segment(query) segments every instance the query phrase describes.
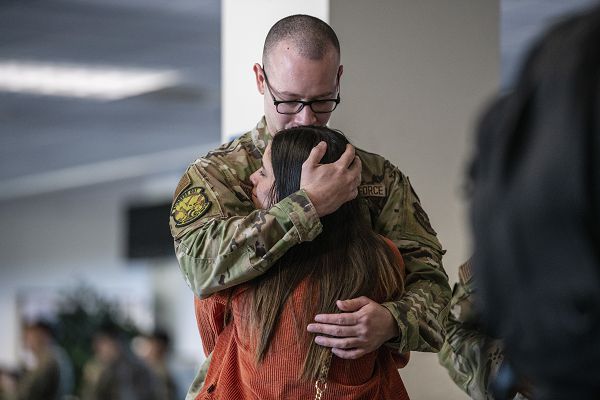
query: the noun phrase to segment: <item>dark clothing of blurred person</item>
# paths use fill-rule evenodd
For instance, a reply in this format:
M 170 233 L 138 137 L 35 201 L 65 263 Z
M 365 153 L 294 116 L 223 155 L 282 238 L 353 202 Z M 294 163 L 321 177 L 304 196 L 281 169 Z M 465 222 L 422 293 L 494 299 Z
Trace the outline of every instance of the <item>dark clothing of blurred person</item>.
M 90 400 L 141 400 L 154 399 L 159 400 L 155 378 L 149 370 L 138 360 L 128 355 L 123 355 L 105 366 L 102 371 L 94 388 L 91 392 Z
M 17 393 L 14 398 L 20 400 L 45 399 L 52 400 L 56 400 L 60 399 L 59 388 L 60 390 L 60 369 L 58 363 L 51 353 L 47 353 L 40 356 L 36 361 L 36 366 L 32 369 L 27 371 L 18 382 L 17 387 Z
M 115 330 L 103 330 L 94 337 L 94 344 L 95 358 L 85 366 L 85 380 L 83 392 L 83 400 L 160 400 L 156 378 L 145 364 L 131 352 Z
M 16 387 L 19 375 L 17 372 L 7 368 L 0 367 L 0 400 L 10 400 L 16 390 Z
M 179 399 L 178 394 L 177 387 L 168 365 L 168 357 L 171 343 L 170 336 L 166 331 L 161 330 L 157 330 L 145 337 L 145 345 L 141 357 L 146 363 L 152 371 L 157 379 L 158 391 L 158 397 L 162 400 L 175 400 Z
M 175 400 L 179 399 L 177 387 L 175 381 L 168 368 L 166 364 L 151 364 L 150 366 L 155 376 L 158 380 L 158 398 L 161 400 Z
M 494 105 L 481 121 L 472 175 L 473 192 L 471 213 L 475 246 L 474 266 L 477 285 L 481 292 L 482 319 L 490 334 L 503 338 L 507 357 L 511 362 L 516 376 L 528 376 L 535 387 L 533 399 L 599 399 L 600 393 L 600 6 L 563 21 L 549 30 L 529 53 L 514 90 Z
M 73 386 L 73 373 L 70 361 L 63 349 L 58 346 L 54 339 L 52 326 L 44 321 L 37 321 L 24 325 L 24 347 L 32 357 L 30 362 L 17 382 L 15 392 L 8 394 L 6 398 L 20 400 L 58 400 L 71 393 Z

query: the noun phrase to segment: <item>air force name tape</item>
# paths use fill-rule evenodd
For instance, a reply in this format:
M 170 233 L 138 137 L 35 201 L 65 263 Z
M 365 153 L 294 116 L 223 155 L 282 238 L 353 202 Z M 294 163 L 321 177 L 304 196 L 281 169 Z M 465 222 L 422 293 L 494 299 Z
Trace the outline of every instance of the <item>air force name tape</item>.
M 359 194 L 364 197 L 386 197 L 386 187 L 382 184 L 368 184 L 366 185 L 362 185 L 358 187 Z

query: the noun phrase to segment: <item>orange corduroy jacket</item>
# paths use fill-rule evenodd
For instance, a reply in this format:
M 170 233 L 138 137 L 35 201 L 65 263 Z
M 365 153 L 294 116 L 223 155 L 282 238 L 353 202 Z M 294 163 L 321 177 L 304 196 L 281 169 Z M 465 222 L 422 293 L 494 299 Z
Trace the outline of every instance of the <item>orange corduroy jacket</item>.
M 315 399 L 315 382 L 304 381 L 299 379 L 306 352 L 304 341 L 298 338 L 294 319 L 310 296 L 308 281 L 304 279 L 292 293 L 283 309 L 269 348 L 263 361 L 257 366 L 255 359 L 255 345 L 250 336 L 241 303 L 246 296 L 240 296 L 248 286 L 242 285 L 230 291 L 219 292 L 203 300 L 195 299 L 196 318 L 205 354 L 213 353 L 204 385 L 196 400 L 213 399 L 231 400 L 236 399 Z M 410 354 L 398 354 L 384 345 L 379 349 L 356 360 L 344 360 L 333 355 L 327 381 L 327 387 L 322 399 L 354 400 L 358 399 L 409 400 L 408 396 L 398 370 L 406 365 Z M 398 265 L 404 274 L 404 263 L 398 250 L 390 240 L 386 240 L 396 255 Z M 225 324 L 224 320 L 228 301 L 233 322 Z

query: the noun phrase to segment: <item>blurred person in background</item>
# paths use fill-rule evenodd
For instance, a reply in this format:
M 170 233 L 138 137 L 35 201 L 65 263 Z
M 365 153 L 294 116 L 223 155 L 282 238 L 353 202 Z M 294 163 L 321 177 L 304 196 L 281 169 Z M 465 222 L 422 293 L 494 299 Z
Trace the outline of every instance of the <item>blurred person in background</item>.
M 512 384 L 526 376 L 533 384 L 533 399 L 600 399 L 600 50 L 600 6 L 586 12 L 570 17 L 552 27 L 529 52 L 514 89 L 496 102 L 484 116 L 478 130 L 476 153 L 472 170 L 473 190 L 471 212 L 475 250 L 473 263 L 481 307 L 481 318 L 487 334 L 503 339 L 506 357 L 512 366 L 514 379 L 497 382 L 499 399 Z
M 83 400 L 159 400 L 159 386 L 157 379 L 144 362 L 133 354 L 119 329 L 111 324 L 106 324 L 95 333 L 93 341 L 94 358 L 87 363 L 84 370 Z
M 25 361 L 25 366 L 21 374 L 13 374 L 6 372 L 3 376 L 3 395 L 5 399 L 26 400 L 36 399 L 45 400 L 59 400 L 72 393 L 74 383 L 72 365 L 65 351 L 57 344 L 53 327 L 49 321 L 40 319 L 29 322 L 23 324 L 23 343 L 26 354 Z
M 380 234 L 392 240 L 403 255 L 407 273 L 405 290 L 401 296 L 381 304 L 373 300 L 341 299 L 337 313 L 316 316 L 309 328 L 320 335 L 319 344 L 331 348 L 341 358 L 358 357 L 384 345 L 400 354 L 411 351 L 437 352 L 441 348 L 450 292 L 447 276 L 442 266 L 443 250 L 416 193 L 407 176 L 383 157 L 348 146 L 342 163 L 318 164 L 327 149 L 323 142 L 314 148 L 314 153 L 303 167 L 300 188 L 268 209 L 256 209 L 252 201 L 250 176 L 262 167 L 262 154 L 279 130 L 299 126 L 326 125 L 340 101 L 342 67 L 338 37 L 329 25 L 317 18 L 305 15 L 293 15 L 280 20 L 270 30 L 265 40 L 261 64 L 255 63 L 253 68 L 257 90 L 263 98 L 264 115 L 252 130 L 195 161 L 186 171 L 175 190 L 170 221 L 170 226 L 181 271 L 196 296 L 202 298 L 252 280 L 269 271 L 276 261 L 296 245 L 314 240 L 322 231 L 321 219 L 362 193 L 361 216 Z M 347 343 L 358 337 L 362 339 L 356 350 L 347 350 Z M 198 391 L 205 366 L 200 370 L 192 389 Z
M 19 377 L 19 373 L 9 368 L 2 367 L 0 370 L 0 400 L 9 400 L 14 397 L 14 395 L 16 392 L 17 384 Z
M 168 360 L 171 343 L 170 335 L 164 330 L 157 329 L 151 333 L 142 337 L 142 345 L 138 347 L 138 354 L 143 361 L 148 365 L 158 380 L 159 391 L 158 398 L 165 400 L 174 400 L 178 399 L 177 386 L 168 366 Z

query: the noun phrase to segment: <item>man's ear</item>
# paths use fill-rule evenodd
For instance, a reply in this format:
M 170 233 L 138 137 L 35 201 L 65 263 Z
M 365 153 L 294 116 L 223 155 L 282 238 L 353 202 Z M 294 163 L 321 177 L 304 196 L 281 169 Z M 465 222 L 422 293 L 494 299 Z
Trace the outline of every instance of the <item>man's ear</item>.
M 337 77 L 338 81 L 338 84 L 341 79 L 341 77 L 343 73 L 343 65 L 340 65 L 338 69 Z
M 265 77 L 261 66 L 257 63 L 255 63 L 253 67 L 253 69 L 255 76 L 257 88 L 260 94 L 264 96 L 265 88 Z

